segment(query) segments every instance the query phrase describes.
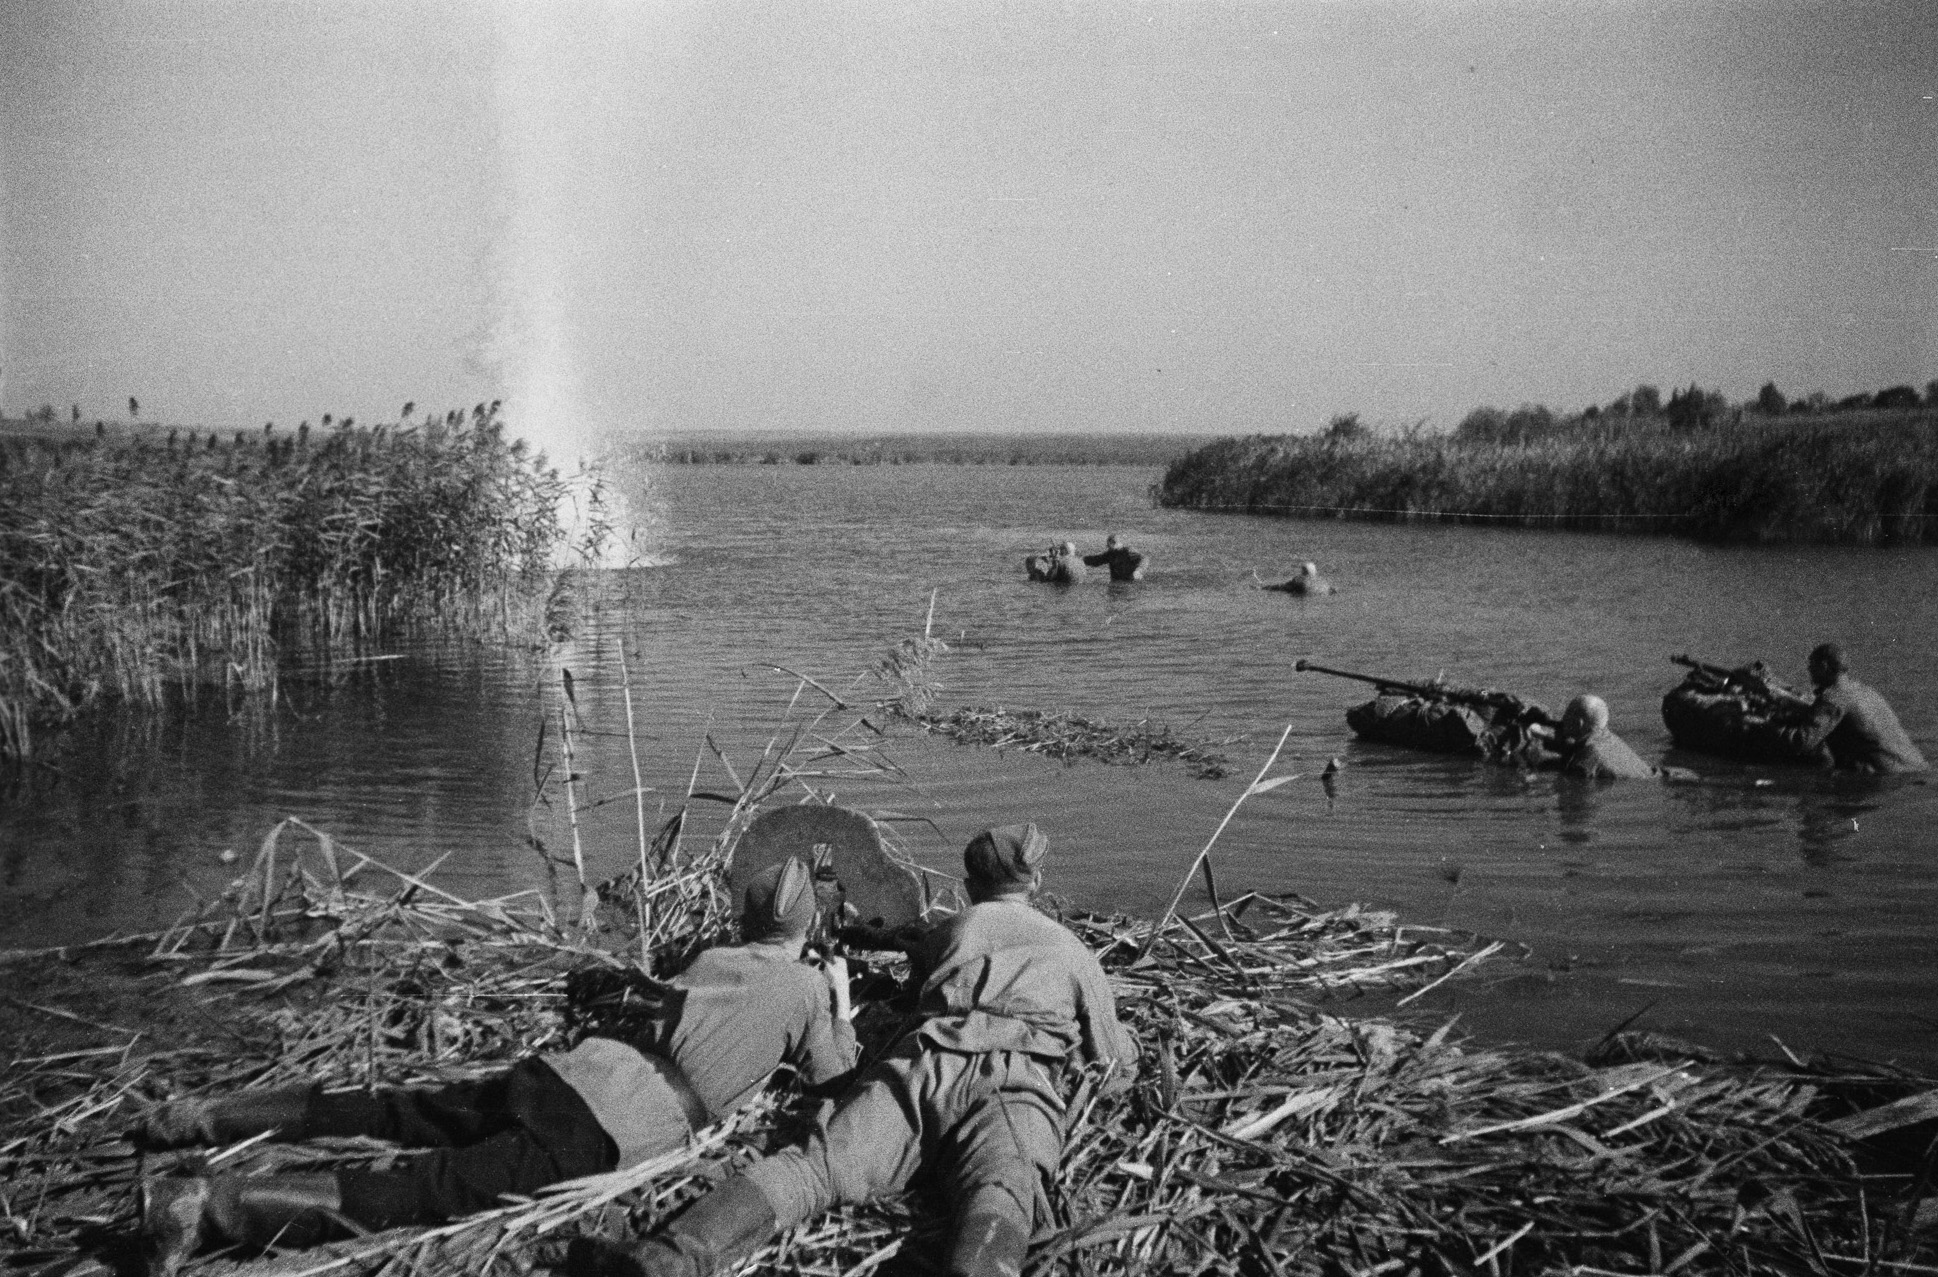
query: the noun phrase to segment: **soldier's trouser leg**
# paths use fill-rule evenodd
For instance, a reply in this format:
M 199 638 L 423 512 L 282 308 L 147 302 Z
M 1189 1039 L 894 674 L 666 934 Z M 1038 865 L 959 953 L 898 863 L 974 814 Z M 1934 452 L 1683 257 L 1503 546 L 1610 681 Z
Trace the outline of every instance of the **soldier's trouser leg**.
M 224 1097 L 190 1097 L 153 1106 L 139 1116 L 127 1136 L 141 1149 L 153 1151 L 196 1145 L 222 1145 L 266 1133 L 277 1139 L 294 1140 L 304 1138 L 309 1109 L 320 1088 L 310 1085 L 264 1090 L 241 1091 Z
M 977 1058 L 972 1078 L 962 1087 L 967 1101 L 940 1149 L 954 1221 L 954 1232 L 947 1270 L 951 1277 L 1016 1277 L 1024 1263 L 1033 1226 L 1040 1214 L 1044 1183 L 1054 1174 L 1062 1145 L 1061 1100 L 1043 1067 L 1030 1057 L 1015 1053 L 996 1053 Z
M 400 1091 L 320 1097 L 331 1112 L 312 1128 L 312 1134 L 351 1133 L 348 1129 L 319 1130 L 324 1121 L 416 1146 L 440 1145 L 388 1171 L 341 1171 L 342 1214 L 374 1229 L 449 1219 L 499 1205 L 504 1194 L 526 1195 L 549 1184 L 614 1169 L 618 1151 L 581 1097 L 540 1060 L 528 1060 L 499 1076 L 431 1091 Z
M 778 1229 L 786 1229 L 838 1203 L 863 1201 L 906 1188 L 945 1125 L 937 1120 L 936 1101 L 945 1096 L 947 1075 L 970 1057 L 919 1051 L 911 1042 L 870 1068 L 803 1146 L 786 1149 L 760 1161 L 746 1172 L 774 1209 Z
M 586 1239 L 575 1243 L 566 1263 L 570 1277 L 706 1277 L 745 1256 L 767 1239 L 838 1202 L 859 1201 L 904 1187 L 921 1163 L 924 1096 L 938 1091 L 926 1065 L 930 1058 L 909 1047 L 872 1067 L 805 1145 L 769 1156 L 706 1195 L 656 1235 L 631 1248 Z

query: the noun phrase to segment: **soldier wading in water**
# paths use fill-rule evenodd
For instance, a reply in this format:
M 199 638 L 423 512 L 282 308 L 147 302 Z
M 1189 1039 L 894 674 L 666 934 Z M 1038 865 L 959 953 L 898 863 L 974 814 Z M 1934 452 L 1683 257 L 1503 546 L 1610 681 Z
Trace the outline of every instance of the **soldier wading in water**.
M 1048 842 L 1033 824 L 984 830 L 964 850 L 969 907 L 908 944 L 921 982 L 919 1012 L 925 1020 L 868 1070 L 804 1144 L 771 1155 L 703 1197 L 653 1237 L 630 1248 L 590 1237 L 573 1241 L 566 1268 L 575 1277 L 705 1277 L 742 1259 L 776 1233 L 835 1205 L 902 1191 L 921 1170 L 939 1171 L 955 1225 L 945 1271 L 962 1277 L 1020 1273 L 1033 1227 L 1046 1219 L 1045 1184 L 1060 1162 L 1065 1105 L 1061 1086 L 1071 1065 L 1104 1065 L 1106 1089 L 1127 1087 L 1135 1070 L 1135 1046 L 1116 1016 L 1113 996 L 1097 959 L 1077 937 L 1030 905 Z
M 812 874 L 792 857 L 758 875 L 745 890 L 742 925 L 747 944 L 707 949 L 671 982 L 649 1031 L 629 1042 L 589 1036 L 570 1052 L 533 1056 L 492 1077 L 435 1088 L 324 1092 L 317 1085 L 174 1101 L 145 1113 L 129 1137 L 146 1150 L 224 1144 L 265 1133 L 281 1140 L 364 1134 L 427 1150 L 392 1170 L 158 1179 L 142 1186 L 142 1231 L 151 1274 L 167 1277 L 204 1242 L 301 1247 L 346 1234 L 345 1221 L 368 1230 L 435 1222 L 499 1205 L 502 1194 L 528 1194 L 548 1184 L 632 1165 L 680 1147 L 695 1130 L 734 1111 L 755 1095 L 783 1059 L 795 1064 L 810 1087 L 836 1084 L 857 1065 L 845 961 L 834 959 L 821 972 L 799 962 L 817 912 Z

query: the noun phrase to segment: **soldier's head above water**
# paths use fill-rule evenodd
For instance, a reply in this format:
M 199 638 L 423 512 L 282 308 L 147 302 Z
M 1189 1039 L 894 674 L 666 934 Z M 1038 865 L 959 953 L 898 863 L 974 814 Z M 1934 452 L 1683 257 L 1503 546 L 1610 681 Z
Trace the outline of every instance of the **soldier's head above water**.
M 964 851 L 966 886 L 972 901 L 977 903 L 1007 897 L 1027 897 L 1041 882 L 1041 865 L 1047 854 L 1047 837 L 1032 823 L 984 829 L 971 839 Z
M 1847 654 L 1839 643 L 1827 642 L 1813 649 L 1808 659 L 1808 669 L 1814 686 L 1825 687 L 1836 682 L 1838 678 L 1849 671 L 1850 666 Z
M 1606 728 L 1609 721 L 1609 710 L 1605 700 L 1592 694 L 1583 693 L 1573 698 L 1566 707 L 1562 721 L 1563 735 L 1571 739 L 1580 739 L 1597 730 Z

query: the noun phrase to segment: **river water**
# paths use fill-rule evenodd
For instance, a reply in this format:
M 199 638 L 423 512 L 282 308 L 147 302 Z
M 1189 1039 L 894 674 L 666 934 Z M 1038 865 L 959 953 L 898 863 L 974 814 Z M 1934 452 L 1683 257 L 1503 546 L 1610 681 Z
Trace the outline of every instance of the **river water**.
M 446 857 L 438 880 L 473 895 L 500 894 L 543 880 L 528 832 L 561 854 L 569 843 L 556 783 L 532 806 L 540 718 L 557 713 L 560 670 L 572 670 L 582 718 L 579 766 L 594 799 L 632 786 L 618 655 L 628 658 L 649 821 L 698 774 L 701 790 L 728 784 L 708 735 L 742 775 L 786 715 L 800 672 L 838 689 L 926 619 L 955 649 L 938 666 L 942 705 L 997 704 L 1166 723 L 1187 737 L 1233 738 L 1231 778 L 1198 780 L 1176 765 L 1069 765 L 905 735 L 887 742 L 901 780 L 840 782 L 842 800 L 917 818 L 894 826 L 919 860 L 948 869 L 976 827 L 1032 818 L 1052 834 L 1051 888 L 1086 907 L 1154 912 L 1288 725 L 1278 772 L 1301 778 L 1246 801 L 1213 852 L 1222 891 L 1295 890 L 1331 906 L 1356 901 L 1396 910 L 1407 920 L 1520 942 L 1529 954 L 1408 1008 L 1479 1035 L 1574 1049 L 1623 1020 L 1731 1050 L 1833 1052 L 1930 1068 L 1938 1058 L 1938 791 L 1921 778 L 1879 784 L 1674 753 L 1658 705 L 1677 677 L 1672 651 L 1730 663 L 1760 656 L 1797 682 L 1812 644 L 1841 639 L 1862 678 L 1885 691 L 1925 752 L 1938 757 L 1938 669 L 1928 655 L 1938 619 L 1938 551 L 1712 547 L 1665 539 L 1281 520 L 1157 510 L 1148 495 L 1155 471 L 1122 466 L 656 466 L 626 477 L 640 522 L 627 567 L 588 579 L 579 637 L 549 652 L 474 645 L 406 646 L 380 660 L 292 672 L 272 713 L 205 698 L 179 714 L 103 717 L 72 733 L 53 764 L 11 784 L 0 812 L 0 947 L 73 942 L 113 930 L 162 926 L 232 875 L 278 818 L 292 814 L 402 868 Z M 1292 668 L 1299 656 L 1351 669 L 1507 687 L 1557 708 L 1581 689 L 1605 696 L 1618 730 L 1646 757 L 1700 770 L 1704 783 L 1589 785 L 1354 742 L 1342 715 L 1368 688 Z M 1146 581 L 1061 588 L 1025 583 L 1021 556 L 1059 539 L 1095 548 L 1115 529 L 1153 556 Z M 612 873 L 636 855 L 634 803 L 626 798 L 587 812 L 581 830 L 593 872 Z M 1277 580 L 1313 558 L 1342 589 L 1331 599 L 1297 599 L 1249 588 L 1253 572 Z M 1344 765 L 1330 796 L 1317 777 L 1333 756 Z M 542 747 L 556 774 L 556 732 Z

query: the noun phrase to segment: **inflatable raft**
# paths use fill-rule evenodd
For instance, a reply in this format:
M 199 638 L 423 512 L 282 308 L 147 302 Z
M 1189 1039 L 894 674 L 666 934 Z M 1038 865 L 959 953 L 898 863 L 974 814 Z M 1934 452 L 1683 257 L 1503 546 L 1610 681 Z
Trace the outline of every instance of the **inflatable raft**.
M 1346 710 L 1347 725 L 1361 738 L 1375 742 L 1442 753 L 1479 755 L 1488 753 L 1494 730 L 1487 712 L 1475 707 L 1403 694 L 1385 694 Z
M 1701 668 L 1692 668 L 1682 683 L 1665 695 L 1662 704 L 1663 720 L 1678 747 L 1746 762 L 1786 763 L 1821 766 L 1828 761 L 1822 750 L 1802 750 L 1782 738 L 1783 721 L 1774 702 L 1737 683 L 1734 678 Z

